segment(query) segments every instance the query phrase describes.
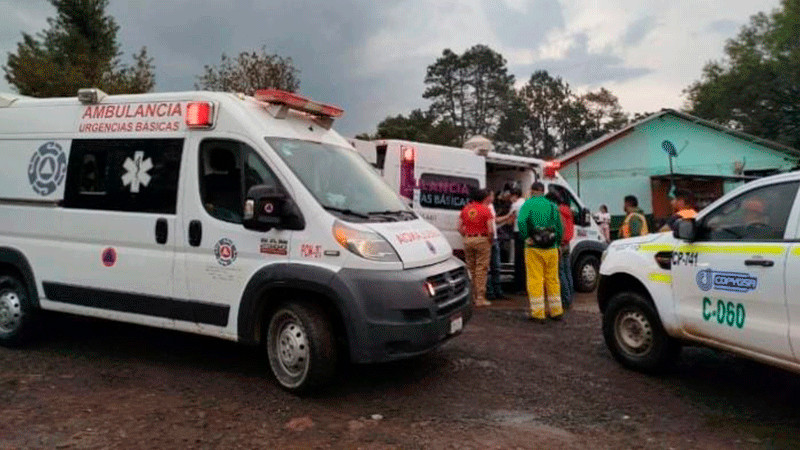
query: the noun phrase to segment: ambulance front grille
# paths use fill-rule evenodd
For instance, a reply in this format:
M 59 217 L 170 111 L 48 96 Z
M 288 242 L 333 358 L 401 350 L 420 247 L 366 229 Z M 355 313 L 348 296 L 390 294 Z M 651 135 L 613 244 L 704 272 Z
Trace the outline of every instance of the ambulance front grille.
M 463 267 L 453 270 L 428 278 L 427 282 L 432 286 L 435 293 L 433 297 L 433 301 L 437 306 L 437 314 L 441 316 L 449 313 L 466 303 L 469 291 L 469 279 L 465 268 Z

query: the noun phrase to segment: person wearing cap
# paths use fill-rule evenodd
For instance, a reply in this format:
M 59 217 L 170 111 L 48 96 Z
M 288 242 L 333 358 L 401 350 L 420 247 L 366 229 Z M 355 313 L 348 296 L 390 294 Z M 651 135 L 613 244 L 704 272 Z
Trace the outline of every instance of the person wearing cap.
M 549 316 L 557 320 L 563 316 L 563 307 L 561 301 L 561 289 L 559 279 L 559 248 L 562 240 L 563 232 L 561 218 L 556 205 L 544 196 L 544 185 L 540 182 L 534 182 L 531 188 L 531 197 L 525 202 L 520 211 L 517 221 L 520 234 L 526 241 L 525 256 L 527 276 L 527 286 L 530 310 L 529 317 L 534 320 L 543 321 Z
M 463 208 L 459 216 L 458 230 L 462 236 L 464 245 L 464 251 L 467 268 L 471 276 L 474 304 L 478 307 L 492 305 L 486 298 L 487 277 L 492 243 L 494 239 L 494 216 L 488 206 L 492 197 L 486 189 L 477 189 L 472 192 L 472 201 Z
M 685 219 L 694 219 L 698 213 L 694 207 L 694 195 L 688 190 L 679 189 L 674 191 L 673 197 L 671 201 L 671 205 L 674 211 L 673 215 L 668 218 L 666 223 L 659 231 L 663 232 L 666 231 L 675 230 L 680 220 Z

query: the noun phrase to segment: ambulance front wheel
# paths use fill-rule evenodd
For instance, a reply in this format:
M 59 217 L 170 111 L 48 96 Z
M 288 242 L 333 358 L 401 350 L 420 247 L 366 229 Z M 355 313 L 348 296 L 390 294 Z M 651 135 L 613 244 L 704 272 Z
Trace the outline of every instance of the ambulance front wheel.
M 328 384 L 335 375 L 337 359 L 337 347 L 331 322 L 323 310 L 311 302 L 292 301 L 284 304 L 277 308 L 270 318 L 267 330 L 266 342 L 270 367 L 279 384 L 285 389 L 296 393 L 307 392 Z
M 603 333 L 606 345 L 615 359 L 625 367 L 636 370 L 649 373 L 656 373 L 663 370 L 674 362 L 680 350 L 679 343 L 667 335 L 653 306 L 643 295 L 637 292 L 621 292 L 616 294 L 610 299 L 603 316 Z
M 576 291 L 585 293 L 592 292 L 596 289 L 599 279 L 599 273 L 600 261 L 597 255 L 591 253 L 587 253 L 580 256 L 575 264 L 573 274 L 575 287 Z
M 35 312 L 29 302 L 29 294 L 23 284 L 16 277 L 5 275 L 0 275 L 0 345 L 11 347 L 18 346 L 24 343 L 30 335 L 35 321 Z

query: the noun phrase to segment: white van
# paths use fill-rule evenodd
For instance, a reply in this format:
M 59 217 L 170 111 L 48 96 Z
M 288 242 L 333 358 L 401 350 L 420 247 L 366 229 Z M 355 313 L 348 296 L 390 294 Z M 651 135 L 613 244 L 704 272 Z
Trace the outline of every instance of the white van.
M 6 95 L 0 97 L 0 312 L 0 344 L 17 345 L 32 331 L 38 309 L 50 310 L 185 331 L 266 346 L 271 370 L 283 388 L 298 391 L 319 386 L 330 380 L 339 359 L 368 364 L 423 354 L 460 331 L 471 315 L 469 277 L 442 234 L 406 206 L 330 126 L 342 110 L 281 91 L 261 90 L 253 97 L 225 93 L 193 92 L 108 96 L 95 89 L 85 89 L 75 98 L 35 99 Z
M 607 245 L 599 227 L 565 180 L 557 171 L 558 166 L 540 159 L 414 142 L 397 140 L 368 141 L 349 139 L 350 144 L 370 163 L 379 171 L 390 186 L 410 203 L 422 217 L 440 229 L 456 252 L 463 251 L 462 239 L 457 230 L 458 215 L 468 200 L 470 190 L 477 187 L 500 191 L 508 184 L 515 184 L 526 194 L 534 181 L 541 181 L 548 191 L 553 190 L 568 199 L 575 218 L 575 236 L 571 243 L 571 257 L 576 289 L 582 292 L 592 292 L 596 287 L 601 256 Z M 508 251 L 501 252 L 504 277 L 513 275 L 513 240 L 510 240 Z

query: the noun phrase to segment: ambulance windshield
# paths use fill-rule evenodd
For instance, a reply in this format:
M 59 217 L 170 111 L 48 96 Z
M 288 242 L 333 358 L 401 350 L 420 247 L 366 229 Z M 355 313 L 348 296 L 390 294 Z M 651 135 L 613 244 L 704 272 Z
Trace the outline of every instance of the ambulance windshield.
M 352 149 L 323 143 L 292 139 L 267 137 L 266 141 L 284 161 L 323 207 L 339 215 L 348 215 L 348 219 L 375 220 L 412 220 L 417 217 L 405 206 L 401 200 L 357 152 Z

